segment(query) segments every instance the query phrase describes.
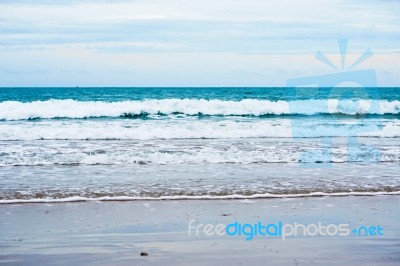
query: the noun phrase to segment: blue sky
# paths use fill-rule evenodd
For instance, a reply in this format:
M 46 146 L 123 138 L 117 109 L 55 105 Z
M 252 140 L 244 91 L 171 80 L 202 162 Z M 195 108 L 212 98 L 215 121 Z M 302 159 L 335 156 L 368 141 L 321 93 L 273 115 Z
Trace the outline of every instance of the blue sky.
M 327 1 L 307 0 L 303 1 L 283 0 L 277 1 L 255 0 L 119 0 L 115 1 L 65 0 L 1 0 L 0 5 L 0 86 L 285 86 L 286 80 L 297 77 L 335 73 L 339 71 L 323 64 L 315 59 L 316 52 L 321 50 L 341 71 L 341 63 L 336 39 L 348 39 L 346 66 L 350 66 L 368 47 L 375 55 L 352 70 L 376 69 L 379 86 L 400 86 L 400 0 L 337 0 Z

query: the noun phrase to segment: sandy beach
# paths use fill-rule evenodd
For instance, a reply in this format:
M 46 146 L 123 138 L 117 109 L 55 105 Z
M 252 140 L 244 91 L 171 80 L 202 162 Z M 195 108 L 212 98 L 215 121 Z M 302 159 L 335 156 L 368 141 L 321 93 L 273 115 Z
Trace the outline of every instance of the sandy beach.
M 400 196 L 351 196 L 347 197 L 320 197 L 246 200 L 192 200 L 168 201 L 88 202 L 21 204 L 0 204 L 0 263 L 6 265 L 180 265 L 359 265 L 398 265 L 400 261 L 400 222 L 398 218 L 400 214 Z M 195 219 L 195 224 L 213 224 L 238 222 L 249 223 L 260 221 L 291 223 L 295 222 L 307 224 L 320 222 L 324 224 L 339 223 L 347 223 L 351 226 L 375 226 L 380 225 L 383 229 L 383 236 L 364 236 L 352 235 L 344 237 L 340 236 L 293 236 L 283 240 L 278 237 L 268 237 L 258 236 L 247 242 L 244 236 L 213 236 L 188 234 L 188 222 Z

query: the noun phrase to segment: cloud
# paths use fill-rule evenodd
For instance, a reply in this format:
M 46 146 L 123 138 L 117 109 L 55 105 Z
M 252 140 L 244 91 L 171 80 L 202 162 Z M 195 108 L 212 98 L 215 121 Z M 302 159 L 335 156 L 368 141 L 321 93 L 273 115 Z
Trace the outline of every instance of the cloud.
M 0 5 L 52 5 L 69 5 L 73 4 L 92 3 L 109 3 L 128 2 L 141 1 L 139 0 L 1 0 Z
M 317 1 L 307 0 L 308 4 L 294 6 L 293 2 L 288 0 L 275 3 L 257 0 L 247 1 L 232 0 L 210 1 L 188 1 L 184 3 L 178 0 L 164 1 L 151 1 L 124 1 L 120 2 L 108 1 L 95 2 L 89 1 L 57 1 L 60 5 L 44 5 L 47 1 L 41 2 L 44 6 L 31 5 L 32 1 L 20 1 L 25 5 L 3 5 L 0 17 L 0 42 L 2 46 L 27 46 L 32 45 L 34 49 L 40 45 L 77 45 L 89 43 L 103 42 L 133 42 L 164 43 L 159 45 L 160 51 L 165 51 L 164 47 L 177 47 L 184 51 L 208 51 L 267 52 L 275 52 L 290 51 L 290 41 L 300 41 L 296 46 L 296 51 L 304 40 L 332 39 L 342 37 L 350 38 L 354 40 L 373 39 L 383 42 L 397 40 L 400 33 L 398 16 L 390 10 L 383 10 L 387 13 L 360 5 L 358 10 L 352 5 L 343 5 L 340 1 L 336 1 L 336 5 L 331 2 L 322 4 Z M 275 50 L 275 46 L 283 48 Z M 311 47 L 303 46 L 303 50 Z
M 74 77 L 74 72 L 64 70 L 74 68 L 73 64 L 80 65 L 82 73 L 102 74 L 113 69 L 98 68 L 98 64 L 105 65 L 113 65 L 121 73 L 128 72 L 140 73 L 145 77 L 153 74 L 161 79 L 165 70 L 150 63 L 165 65 L 165 61 L 175 62 L 179 53 L 186 59 L 169 67 L 167 71 L 183 71 L 181 64 L 201 65 L 207 69 L 193 68 L 200 73 L 209 73 L 208 79 L 219 83 L 218 75 L 210 74 L 208 65 L 195 62 L 201 59 L 200 55 L 207 57 L 220 67 L 213 70 L 221 77 L 232 77 L 223 70 L 234 64 L 230 57 L 239 58 L 253 58 L 256 54 L 260 58 L 252 63 L 269 70 L 274 79 L 280 79 L 284 85 L 286 67 L 289 73 L 305 71 L 292 69 L 291 62 L 295 60 L 296 55 L 308 56 L 312 60 L 314 52 L 321 50 L 329 55 L 337 53 L 336 38 L 349 38 L 349 53 L 361 53 L 369 47 L 376 54 L 390 54 L 394 56 L 400 52 L 400 19 L 398 14 L 399 2 L 394 1 L 358 0 L 343 1 L 339 0 L 321 2 L 316 0 L 297 1 L 291 0 L 272 1 L 256 0 L 218 0 L 188 1 L 174 0 L 165 1 L 155 0 L 112 1 L 72 0 L 39 0 L 35 1 L 23 0 L 2 0 L 0 4 L 0 61 L 5 65 L 12 65 L 14 70 L 29 68 L 33 71 L 39 59 L 49 65 L 40 65 L 40 69 L 63 72 L 68 76 Z M 241 83 L 251 76 L 257 76 L 260 71 L 245 64 L 247 68 L 231 69 L 229 73 L 242 73 L 231 78 Z M 12 73 L 2 72 L 0 76 L 1 82 L 12 82 Z M 138 56 L 148 63 L 117 64 L 123 60 L 137 60 Z M 278 64 L 274 55 L 290 55 L 282 58 L 286 64 Z M 259 55 L 271 55 L 266 63 L 262 61 L 268 58 Z M 82 75 L 76 74 L 76 79 L 82 80 Z M 194 83 L 199 81 L 192 75 Z M 58 76 L 61 83 L 66 81 Z M 30 72 L 30 76 L 34 77 L 34 72 Z M 138 72 L 136 68 L 144 68 Z M 182 78 L 180 74 L 175 79 Z

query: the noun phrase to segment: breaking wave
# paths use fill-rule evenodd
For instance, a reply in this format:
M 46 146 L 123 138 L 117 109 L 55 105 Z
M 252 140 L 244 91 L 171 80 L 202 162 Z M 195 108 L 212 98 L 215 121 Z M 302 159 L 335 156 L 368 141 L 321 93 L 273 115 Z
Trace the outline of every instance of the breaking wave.
M 111 102 L 91 101 L 78 101 L 69 99 L 67 100 L 58 100 L 36 101 L 27 103 L 15 101 L 8 101 L 0 102 L 0 120 L 52 119 L 57 118 L 72 118 L 70 119 L 105 117 L 128 117 L 139 118 L 154 115 L 174 115 L 179 114 L 191 116 L 196 115 L 223 116 L 254 116 L 277 115 L 303 115 L 332 114 L 356 116 L 372 114 L 373 115 L 383 115 L 387 114 L 396 115 L 400 114 L 400 101 L 372 100 L 340 100 L 336 99 L 324 100 L 275 101 L 248 99 L 237 101 L 209 100 L 199 99 L 171 99 Z

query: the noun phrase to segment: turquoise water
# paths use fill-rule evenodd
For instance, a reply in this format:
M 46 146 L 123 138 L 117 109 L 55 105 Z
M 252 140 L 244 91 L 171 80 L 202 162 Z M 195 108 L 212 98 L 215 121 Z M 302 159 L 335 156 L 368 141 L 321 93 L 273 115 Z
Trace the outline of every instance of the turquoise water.
M 134 88 L 0 88 L 0 202 L 43 201 L 87 199 L 198 198 L 266 197 L 310 195 L 316 194 L 400 193 L 400 88 Z
M 213 99 L 239 101 L 245 99 L 255 99 L 275 101 L 281 100 L 286 101 L 316 99 L 359 99 L 360 97 L 368 99 L 385 100 L 391 101 L 400 99 L 400 88 L 319 88 L 317 93 L 310 96 L 302 92 L 309 91 L 316 91 L 312 88 L 305 88 L 301 89 L 297 88 L 278 87 L 274 88 L 233 88 L 230 87 L 222 88 L 121 88 L 38 88 L 0 88 L 0 102 L 5 101 L 18 101 L 22 102 L 41 101 L 56 99 L 62 100 L 69 99 L 80 101 L 108 101 L 106 102 L 133 100 L 156 99 Z

